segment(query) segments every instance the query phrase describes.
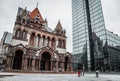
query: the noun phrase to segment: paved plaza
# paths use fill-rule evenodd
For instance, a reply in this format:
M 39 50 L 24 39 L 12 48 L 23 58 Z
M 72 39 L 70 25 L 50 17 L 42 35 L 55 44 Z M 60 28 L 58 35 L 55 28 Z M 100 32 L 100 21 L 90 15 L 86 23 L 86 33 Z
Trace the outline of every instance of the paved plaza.
M 31 74 L 29 73 L 0 73 L 0 81 L 120 81 L 120 75 L 118 74 L 99 74 L 99 75 L 98 79 L 96 76 L 95 78 L 95 73 L 86 73 L 85 76 L 83 76 L 77 77 L 77 73 L 75 74 L 47 74 L 35 73 L 37 74 L 33 73 Z

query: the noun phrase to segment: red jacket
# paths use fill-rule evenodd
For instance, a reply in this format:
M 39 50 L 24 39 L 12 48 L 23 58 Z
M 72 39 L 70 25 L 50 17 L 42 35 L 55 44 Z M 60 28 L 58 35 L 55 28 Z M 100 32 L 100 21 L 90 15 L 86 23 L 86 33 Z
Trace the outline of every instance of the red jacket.
M 80 70 L 78 70 L 78 74 L 80 74 Z

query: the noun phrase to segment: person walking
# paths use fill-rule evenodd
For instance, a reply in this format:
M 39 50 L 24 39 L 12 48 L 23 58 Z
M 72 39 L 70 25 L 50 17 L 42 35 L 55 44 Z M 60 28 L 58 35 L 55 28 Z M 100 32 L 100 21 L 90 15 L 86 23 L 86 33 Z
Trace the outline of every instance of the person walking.
M 78 70 L 78 77 L 80 77 L 80 70 Z
M 83 77 L 85 72 L 85 67 L 83 63 L 83 72 L 82 70 Z
M 98 77 L 99 70 L 96 70 L 96 77 Z

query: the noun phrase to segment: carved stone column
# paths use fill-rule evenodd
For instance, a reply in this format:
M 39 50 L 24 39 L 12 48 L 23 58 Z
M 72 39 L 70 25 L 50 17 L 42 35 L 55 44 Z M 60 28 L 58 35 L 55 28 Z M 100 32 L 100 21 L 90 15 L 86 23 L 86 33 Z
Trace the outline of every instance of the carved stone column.
M 45 38 L 44 42 L 44 46 L 47 46 L 47 38 Z
M 53 60 L 51 58 L 51 72 L 53 69 Z
M 56 61 L 56 72 L 59 72 L 58 67 L 58 61 Z
M 10 70 L 10 58 L 11 57 L 7 56 L 7 64 L 6 69 L 9 70 Z
M 52 40 L 50 38 L 49 43 L 49 47 L 52 47 Z
M 70 64 L 70 71 L 73 71 L 72 62 Z
M 62 69 L 62 72 L 64 72 L 64 61 L 62 61 L 61 65 Z
M 37 70 L 41 70 L 41 59 L 39 59 L 39 69 Z
M 11 56 L 10 61 L 10 70 L 11 70 L 13 66 L 14 56 Z
M 42 48 L 43 42 L 43 40 L 42 35 L 40 38 L 39 47 Z
M 25 57 L 23 55 L 22 60 L 22 64 L 21 69 L 24 70 L 24 69 L 25 65 L 24 67 Z
M 24 70 L 27 70 L 27 66 L 28 58 L 25 58 L 24 65 Z
M 35 70 L 35 57 L 33 57 L 32 64 L 32 70 Z
M 37 40 L 36 42 L 37 38 L 37 37 L 36 34 L 33 40 L 34 40 L 34 46 L 37 46 Z
M 39 47 L 41 47 L 41 41 L 42 41 L 40 36 L 39 41 Z

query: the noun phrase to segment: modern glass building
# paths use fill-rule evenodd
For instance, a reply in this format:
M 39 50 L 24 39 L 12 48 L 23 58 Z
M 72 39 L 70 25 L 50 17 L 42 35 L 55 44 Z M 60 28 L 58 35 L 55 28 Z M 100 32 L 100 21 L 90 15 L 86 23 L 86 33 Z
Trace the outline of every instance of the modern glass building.
M 118 45 L 119 47 L 120 43 L 120 37 L 115 37 L 115 35 L 113 35 L 110 31 L 106 30 L 104 20 L 102 9 L 101 2 L 101 0 L 72 0 L 72 19 L 73 35 L 73 53 L 74 55 L 78 54 L 82 54 L 84 47 L 86 47 L 87 61 L 88 69 L 95 70 L 95 59 L 94 59 L 97 54 L 97 53 L 95 54 L 94 50 L 95 50 L 94 42 L 95 40 L 93 38 L 93 34 L 94 32 L 96 36 L 100 38 L 99 39 L 102 41 L 102 45 L 103 47 L 106 43 L 108 44 L 117 46 Z M 103 56 L 104 53 L 100 53 L 101 56 Z M 105 57 L 98 57 L 100 58 L 104 58 Z M 111 38 L 112 36 L 112 40 Z
M 107 37 L 108 45 L 111 46 L 112 46 L 116 47 L 117 45 L 117 47 L 120 46 L 120 36 L 117 35 L 119 34 L 114 34 L 114 33 L 108 30 L 106 30 Z

